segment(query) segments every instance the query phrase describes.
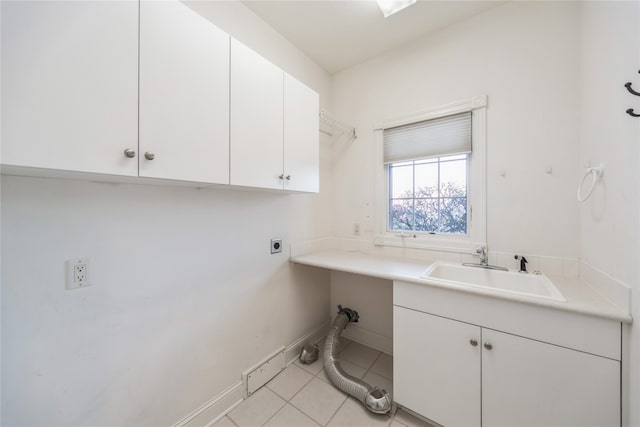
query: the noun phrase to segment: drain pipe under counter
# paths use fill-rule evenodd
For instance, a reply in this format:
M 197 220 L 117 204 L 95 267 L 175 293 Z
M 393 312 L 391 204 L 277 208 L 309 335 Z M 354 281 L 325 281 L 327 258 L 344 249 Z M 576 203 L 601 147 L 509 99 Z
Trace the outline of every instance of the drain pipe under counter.
M 390 394 L 386 391 L 370 385 L 365 382 L 346 373 L 340 366 L 338 352 L 340 339 L 342 332 L 350 322 L 357 322 L 359 317 L 358 313 L 354 310 L 338 305 L 338 313 L 331 326 L 325 342 L 324 353 L 324 368 L 325 372 L 333 384 L 342 391 L 362 402 L 369 411 L 378 414 L 386 414 L 392 409 L 392 403 Z

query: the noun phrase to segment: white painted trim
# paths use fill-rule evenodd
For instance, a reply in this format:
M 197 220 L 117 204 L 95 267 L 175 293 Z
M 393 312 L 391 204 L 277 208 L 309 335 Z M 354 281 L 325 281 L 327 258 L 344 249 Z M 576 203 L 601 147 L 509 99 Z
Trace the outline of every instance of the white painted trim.
M 408 237 L 404 238 L 393 236 L 389 233 L 375 236 L 373 242 L 374 246 L 385 246 L 398 247 L 410 249 L 416 249 L 465 254 L 475 254 L 475 246 L 479 246 L 483 243 L 472 243 L 470 238 L 458 238 L 452 237 L 448 239 L 444 236 L 426 236 L 419 238 Z
M 239 381 L 221 392 L 173 425 L 172 427 L 198 427 L 212 424 L 221 418 L 242 402 L 244 398 L 243 393 L 243 384 Z
M 171 426 L 174 427 L 207 427 L 211 426 L 231 411 L 247 397 L 246 386 L 243 381 L 239 381 L 221 392 Z M 263 361 L 267 360 L 271 357 L 284 350 L 285 354 L 285 364 L 289 365 L 297 360 L 298 355 L 303 344 L 309 341 L 316 342 L 327 334 L 330 323 L 330 320 L 328 320 L 316 326 L 299 338 L 287 346 L 283 346 L 273 353 L 264 358 Z M 246 373 L 259 366 L 261 362 L 244 371 Z
M 346 338 L 382 352 L 391 355 L 393 354 L 393 338 L 376 333 L 363 328 L 355 324 L 350 324 L 348 328 L 344 330 L 342 336 Z
M 242 374 L 245 396 L 249 396 L 254 393 L 285 369 L 286 364 L 285 353 L 285 346 L 283 345 L 272 353 L 258 362 Z
M 481 96 L 427 109 L 417 113 L 379 123 L 374 131 L 374 230 L 375 234 L 373 244 L 377 246 L 390 246 L 415 249 L 445 251 L 465 254 L 474 253 L 476 248 L 487 243 L 487 216 L 486 212 L 487 166 L 487 95 Z M 387 196 L 387 174 L 383 159 L 383 129 L 429 119 L 473 110 L 472 127 L 473 152 L 469 159 L 469 171 L 468 190 L 470 210 L 468 214 L 468 234 L 464 236 L 452 235 L 416 233 L 414 237 L 398 238 L 398 232 L 387 232 L 388 201 Z
M 286 347 L 285 352 L 287 366 L 297 360 L 304 344 L 308 342 L 315 343 L 327 335 L 331 321 L 326 321 L 316 327 L 298 339 L 293 343 Z
M 475 97 L 458 101 L 447 104 L 426 109 L 416 112 L 394 118 L 374 123 L 374 130 L 382 130 L 404 125 L 418 122 L 471 111 L 475 109 L 482 108 L 487 106 L 487 94 Z

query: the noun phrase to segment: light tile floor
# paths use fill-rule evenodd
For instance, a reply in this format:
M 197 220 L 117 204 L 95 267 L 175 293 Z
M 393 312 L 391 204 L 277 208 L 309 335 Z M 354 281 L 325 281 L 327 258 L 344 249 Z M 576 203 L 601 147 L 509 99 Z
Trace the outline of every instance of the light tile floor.
M 366 410 L 360 402 L 334 387 L 324 373 L 321 347 L 319 360 L 307 366 L 298 361 L 290 365 L 278 375 L 216 423 L 214 427 L 317 427 L 321 426 L 334 427 L 429 427 L 429 425 L 400 409 L 393 417 L 385 415 L 376 415 Z M 382 389 L 392 392 L 393 384 L 392 357 L 358 343 L 341 339 L 341 367 L 348 373 Z

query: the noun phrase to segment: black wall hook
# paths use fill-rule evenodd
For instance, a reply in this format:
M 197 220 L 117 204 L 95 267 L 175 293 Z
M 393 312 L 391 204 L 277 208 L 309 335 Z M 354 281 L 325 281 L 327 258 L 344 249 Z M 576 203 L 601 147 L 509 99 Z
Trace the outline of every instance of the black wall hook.
M 638 96 L 640 96 L 640 92 L 635 91 L 631 86 L 632 84 L 631 82 L 627 82 L 624 86 L 631 94 Z M 633 108 L 626 109 L 626 113 L 633 117 L 640 117 L 640 114 L 635 113 Z
M 637 96 L 640 96 L 640 92 L 635 91 L 633 88 L 631 88 L 632 83 L 631 82 L 627 82 L 625 85 L 625 86 L 630 93 Z

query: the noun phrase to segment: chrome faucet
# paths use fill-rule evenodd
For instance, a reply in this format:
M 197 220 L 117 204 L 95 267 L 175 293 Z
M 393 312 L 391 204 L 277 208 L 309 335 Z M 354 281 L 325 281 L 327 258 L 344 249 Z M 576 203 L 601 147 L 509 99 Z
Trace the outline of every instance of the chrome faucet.
M 478 253 L 480 257 L 480 263 L 483 267 L 488 265 L 488 260 L 487 247 L 488 246 L 484 245 L 476 249 L 476 253 Z
M 486 245 L 482 245 L 476 249 L 476 253 L 479 254 L 480 259 L 480 263 L 463 263 L 462 266 L 476 267 L 494 270 L 508 271 L 508 269 L 504 267 L 499 266 L 489 265 L 488 260 L 488 254 Z

